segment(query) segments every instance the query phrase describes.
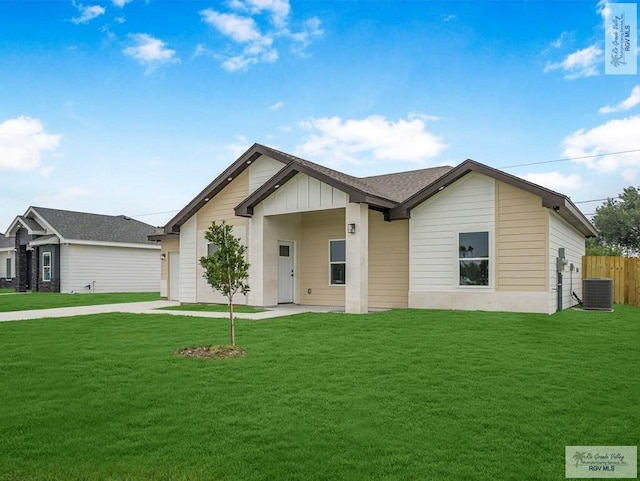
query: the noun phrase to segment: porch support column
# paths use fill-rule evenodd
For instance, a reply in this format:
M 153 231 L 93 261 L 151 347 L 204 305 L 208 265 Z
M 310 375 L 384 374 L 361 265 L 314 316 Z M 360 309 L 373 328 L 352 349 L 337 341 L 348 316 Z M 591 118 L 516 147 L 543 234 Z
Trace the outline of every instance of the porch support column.
M 264 289 L 264 264 L 265 260 L 264 251 L 265 247 L 264 242 L 264 218 L 261 203 L 256 209 L 253 216 L 248 219 L 248 238 L 247 249 L 248 261 L 250 265 L 249 270 L 249 285 L 250 289 L 247 298 L 247 304 L 254 306 L 265 306 Z
M 368 313 L 368 205 L 349 202 L 346 207 L 345 221 L 346 259 L 345 312 L 350 313 Z M 349 224 L 355 225 L 355 233 L 349 233 Z

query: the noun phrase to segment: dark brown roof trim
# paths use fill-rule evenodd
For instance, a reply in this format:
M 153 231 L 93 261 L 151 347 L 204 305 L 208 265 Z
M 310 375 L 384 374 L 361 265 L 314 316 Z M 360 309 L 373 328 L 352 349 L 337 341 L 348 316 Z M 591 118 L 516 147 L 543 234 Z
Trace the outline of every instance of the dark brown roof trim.
M 364 203 L 368 204 L 373 208 L 387 210 L 398 204 L 390 200 L 375 196 L 342 182 L 314 169 L 293 160 L 285 167 L 240 203 L 235 209 L 235 215 L 243 217 L 251 217 L 253 214 L 253 208 L 269 196 L 299 173 L 305 174 L 337 189 L 346 193 L 349 197 L 349 201 L 355 203 Z
M 272 158 L 274 157 L 268 149 L 259 144 L 254 144 L 233 163 L 206 187 L 188 204 L 165 225 L 165 233 L 172 233 L 179 232 L 180 226 L 196 213 L 207 201 L 219 193 L 230 182 L 229 179 L 234 179 L 245 170 L 248 166 L 262 155 L 267 155 Z M 290 160 L 283 161 L 282 159 L 274 158 L 286 165 Z
M 175 239 L 179 239 L 179 233 L 160 233 L 158 234 L 154 234 L 147 236 L 148 240 L 151 241 L 159 241 Z
M 571 201 L 568 197 L 515 176 L 477 162 L 471 159 L 467 160 L 415 194 L 408 199 L 391 210 L 389 214 L 389 220 L 409 218 L 411 210 L 440 191 L 469 173 L 476 172 L 490 177 L 534 194 L 541 197 L 543 206 L 552 209 L 573 226 L 586 236 L 594 236 L 598 233 L 590 222 Z

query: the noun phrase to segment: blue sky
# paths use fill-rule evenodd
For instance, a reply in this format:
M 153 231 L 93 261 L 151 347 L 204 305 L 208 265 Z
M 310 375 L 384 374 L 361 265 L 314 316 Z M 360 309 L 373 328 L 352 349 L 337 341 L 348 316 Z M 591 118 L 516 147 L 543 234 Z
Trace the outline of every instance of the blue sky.
M 605 5 L 589 1 L 326 1 L 253 0 L 201 1 L 131 0 L 94 1 L 1 1 L 0 8 L 0 233 L 31 205 L 109 214 L 124 214 L 161 226 L 255 141 L 358 176 L 460 163 L 469 157 L 569 195 L 575 202 L 616 196 L 625 186 L 640 184 L 640 151 L 613 155 L 609 153 L 640 149 L 640 77 L 636 75 L 605 75 Z M 598 202 L 578 204 L 586 214 L 594 212 Z M 546 163 L 551 160 L 596 155 L 585 159 Z

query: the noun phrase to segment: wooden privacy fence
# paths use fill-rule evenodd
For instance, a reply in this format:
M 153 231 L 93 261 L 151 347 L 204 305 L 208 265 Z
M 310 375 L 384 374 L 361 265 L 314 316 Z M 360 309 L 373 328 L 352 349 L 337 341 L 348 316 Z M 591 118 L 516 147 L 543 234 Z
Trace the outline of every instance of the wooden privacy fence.
M 584 256 L 582 261 L 583 279 L 588 278 L 604 277 L 613 279 L 614 291 L 614 303 L 630 305 L 636 306 L 640 306 L 640 258 L 611 257 L 607 256 Z

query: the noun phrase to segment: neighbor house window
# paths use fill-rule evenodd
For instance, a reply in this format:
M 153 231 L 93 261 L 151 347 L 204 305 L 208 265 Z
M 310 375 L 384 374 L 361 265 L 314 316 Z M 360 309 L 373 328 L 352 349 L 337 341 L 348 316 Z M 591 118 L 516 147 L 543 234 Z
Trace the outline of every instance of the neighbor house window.
M 345 240 L 330 240 L 329 243 L 330 285 L 344 285 L 346 281 L 346 249 Z
M 489 286 L 489 232 L 471 232 L 469 233 L 459 233 L 459 286 Z
M 7 279 L 11 279 L 12 277 L 12 260 L 11 258 L 7 258 L 6 261 L 6 273 L 5 278 Z
M 51 281 L 51 253 L 49 252 L 44 252 L 42 256 L 42 277 L 43 281 Z

